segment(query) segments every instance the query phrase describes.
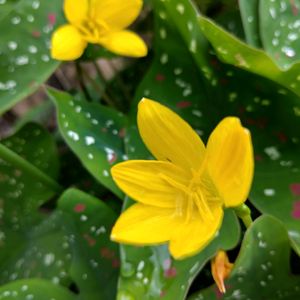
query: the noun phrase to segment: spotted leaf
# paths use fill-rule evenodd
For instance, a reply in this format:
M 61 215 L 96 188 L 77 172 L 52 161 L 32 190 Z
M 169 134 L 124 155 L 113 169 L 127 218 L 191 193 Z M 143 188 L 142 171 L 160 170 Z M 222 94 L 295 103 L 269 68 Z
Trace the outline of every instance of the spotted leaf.
M 0 170 L 1 210 L 0 259 L 1 263 L 0 280 L 2 284 L 16 279 L 41 276 L 56 281 L 62 280 L 67 283 L 67 259 L 68 251 L 65 246 L 64 234 L 60 231 L 61 225 L 59 217 L 55 215 L 48 220 L 44 220 L 44 215 L 38 211 L 42 204 L 49 200 L 60 189 L 55 180 L 58 175 L 58 163 L 56 146 L 49 133 L 37 124 L 29 123 L 22 128 L 14 135 L 2 141 L 0 155 L 1 159 Z
M 2 284 L 24 278 L 42 278 L 51 280 L 53 283 L 68 286 L 71 281 L 69 270 L 72 259 L 70 248 L 70 242 L 71 238 L 66 234 L 66 226 L 68 226 L 68 219 L 59 212 L 57 212 L 46 218 L 38 223 L 36 219 L 34 224 L 29 225 L 21 230 L 17 231 L 12 228 L 6 228 L 5 232 L 6 236 L 5 243 L 1 245 L 0 283 Z
M 61 197 L 58 202 L 58 208 L 67 218 L 71 220 L 72 224 L 68 229 L 67 234 L 70 238 L 70 248 L 72 252 L 72 260 L 70 268 L 70 275 L 79 289 L 81 299 L 97 300 L 100 299 L 106 300 L 114 300 L 117 287 L 117 281 L 119 270 L 120 261 L 119 260 L 118 245 L 110 241 L 110 232 L 116 217 L 115 213 L 101 201 L 78 190 L 72 189 L 68 189 Z
M 12 136 L 3 140 L 0 146 L 0 188 L 1 192 L 0 201 L 2 209 L 1 220 L 4 225 L 19 230 L 27 223 L 32 223 L 35 215 L 38 208 L 53 196 L 59 189 L 59 187 L 55 180 L 57 178 L 59 169 L 56 146 L 50 134 L 39 125 L 32 123 L 28 123 Z
M 0 20 L 8 14 L 20 0 L 2 0 L 0 3 L 1 12 L 0 13 Z
M 294 63 L 300 61 L 300 51 L 299 28 L 300 24 L 299 20 L 300 8 L 300 0 L 285 0 L 277 1 L 267 0 L 259 2 L 259 13 L 260 17 L 259 21 L 260 27 L 260 31 L 263 47 L 278 65 L 285 69 L 289 68 Z
M 285 229 L 281 223 L 273 217 L 267 216 L 262 216 L 254 222 L 254 223 L 248 230 L 243 241 L 241 249 L 229 279 L 224 282 L 227 290 L 226 294 L 222 295 L 215 286 L 191 296 L 188 300 L 219 300 L 224 299 L 228 300 L 241 299 L 250 299 L 261 300 L 270 299 L 275 300 L 279 299 L 290 300 L 298 299 L 300 295 L 300 276 L 292 275 L 289 264 L 290 258 L 290 249 L 289 240 Z
M 62 13 L 62 0 L 49 1 L 31 0 L 21 0 L 14 4 L 17 1 L 9 0 L 7 4 L 5 0 L 1 1 L 0 8 L 2 11 L 2 5 L 6 4 L 6 9 L 9 13 L 5 15 L 0 21 L 0 26 L 2 30 L 0 41 L 0 96 L 1 100 L 0 107 L 0 113 L 4 112 L 10 108 L 19 101 L 37 89 L 39 85 L 45 81 L 54 71 L 60 63 L 51 59 L 49 49 L 51 33 L 56 25 L 62 22 L 63 18 Z
M 239 40 L 207 18 L 200 17 L 200 22 L 203 32 L 214 47 L 219 58 L 224 62 L 245 70 L 262 76 L 277 82 L 286 88 L 292 91 L 299 96 L 300 94 L 300 79 L 299 75 L 300 63 L 298 62 L 287 68 L 280 68 L 267 53 L 262 50 L 254 48 Z
M 258 11 L 259 0 L 239 0 L 239 6 L 243 24 L 243 26 L 246 38 L 247 43 L 255 47 L 259 47 L 261 43 L 260 39 L 259 30 L 259 9 Z
M 123 139 L 125 132 L 125 117 L 120 113 L 115 112 L 111 109 L 95 103 L 89 103 L 74 99 L 70 94 L 57 91 L 53 89 L 48 89 L 48 93 L 51 99 L 55 102 L 57 109 L 58 123 L 60 131 L 68 145 L 79 158 L 88 171 L 101 183 L 117 195 L 120 196 L 122 195 L 120 191 L 116 186 L 111 178 L 110 169 L 114 164 L 125 159 L 123 147 Z
M 256 157 L 256 169 L 253 187 L 250 197 L 252 203 L 262 212 L 276 217 L 284 223 L 288 231 L 294 249 L 300 256 L 300 211 L 299 207 L 300 191 L 300 175 L 299 144 L 277 143 L 273 140 L 268 144 L 264 143 L 262 147 L 257 146 Z M 257 135 L 263 138 L 258 132 Z
M 50 281 L 43 280 L 39 279 L 29 279 L 27 280 L 19 280 L 0 287 L 0 299 L 29 300 L 37 299 L 42 300 L 56 299 L 57 300 L 76 300 L 76 295 L 72 293 L 67 289 L 54 284 Z

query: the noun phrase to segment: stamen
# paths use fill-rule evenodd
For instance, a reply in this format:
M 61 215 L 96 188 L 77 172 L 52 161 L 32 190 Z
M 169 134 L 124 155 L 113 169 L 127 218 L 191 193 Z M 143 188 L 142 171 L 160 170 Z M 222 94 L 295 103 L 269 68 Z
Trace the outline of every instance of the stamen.
M 214 217 L 208 204 L 207 203 L 206 199 L 203 197 L 203 193 L 202 193 L 201 189 L 198 189 L 197 192 L 194 193 L 194 199 L 195 203 L 198 208 L 200 215 L 204 214 L 203 215 L 207 218 L 208 217 L 212 222 L 214 219 Z
M 202 174 L 205 169 L 206 169 L 207 161 L 207 156 L 205 155 L 200 167 L 198 170 L 193 170 L 193 177 L 192 184 L 193 182 L 193 181 L 198 180 L 203 177 Z
M 109 30 L 109 27 L 104 21 L 97 19 L 96 18 L 95 22 L 100 30 L 100 28 L 104 31 L 105 29 L 105 31 Z
M 191 219 L 193 215 L 194 202 L 193 199 L 191 192 L 190 194 L 189 192 L 187 200 L 186 213 L 185 223 L 188 224 Z
M 158 176 L 164 180 L 171 185 L 171 186 L 176 188 L 185 193 L 189 193 L 188 187 L 178 182 L 172 178 L 166 175 L 167 174 L 159 173 Z
M 92 43 L 97 42 L 97 41 L 94 36 L 92 30 L 91 30 L 89 22 L 87 21 L 82 24 L 78 25 L 77 26 L 79 30 L 82 34 L 84 36 L 85 40 Z
M 212 180 L 210 179 L 208 174 L 205 174 L 201 179 L 201 188 L 203 188 L 203 190 L 207 191 L 209 195 L 210 195 L 208 200 L 209 202 L 220 203 L 222 202 L 222 199 L 219 194 L 218 191 L 214 185 Z

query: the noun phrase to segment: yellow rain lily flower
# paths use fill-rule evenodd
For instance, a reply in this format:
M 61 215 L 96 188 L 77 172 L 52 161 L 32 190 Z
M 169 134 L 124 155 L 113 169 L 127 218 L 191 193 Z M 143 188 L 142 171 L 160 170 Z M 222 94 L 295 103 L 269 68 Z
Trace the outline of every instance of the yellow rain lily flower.
M 235 117 L 227 117 L 220 122 L 210 136 L 206 148 L 197 134 L 183 119 L 166 107 L 154 101 L 144 98 L 139 104 L 138 111 L 138 126 L 142 139 L 157 161 L 132 160 L 118 164 L 111 169 L 112 176 L 119 187 L 127 194 L 138 202 L 121 214 L 114 227 L 111 236 L 112 240 L 127 244 L 140 245 L 149 245 L 169 242 L 169 251 L 175 259 L 181 259 L 195 254 L 207 245 L 215 236 L 222 223 L 224 207 L 235 207 L 240 205 L 247 199 L 253 176 L 254 162 L 250 132 L 241 126 L 239 119 Z
M 51 53 L 52 57 L 58 60 L 74 60 L 80 57 L 83 53 L 88 43 L 98 44 L 115 53 L 121 55 L 135 57 L 141 57 L 147 55 L 147 48 L 144 42 L 139 36 L 132 32 L 124 29 L 130 25 L 138 16 L 142 7 L 142 0 L 64 0 L 64 12 L 69 23 L 58 28 L 53 34 L 51 44 Z
M 233 264 L 229 261 L 228 257 L 225 251 L 220 250 L 211 262 L 211 269 L 212 275 L 216 284 L 218 288 L 221 293 L 226 293 L 226 289 L 224 281 L 227 277 L 228 278 L 233 268 Z

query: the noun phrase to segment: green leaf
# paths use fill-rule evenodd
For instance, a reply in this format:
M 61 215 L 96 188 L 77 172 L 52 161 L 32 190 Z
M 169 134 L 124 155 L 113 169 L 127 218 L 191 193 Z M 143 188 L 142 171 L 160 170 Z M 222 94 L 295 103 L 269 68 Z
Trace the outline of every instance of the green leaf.
M 279 299 L 290 300 L 298 299 L 300 295 L 300 276 L 291 275 L 290 264 L 290 251 L 289 240 L 285 229 L 281 223 L 273 217 L 267 216 L 262 216 L 254 222 L 252 226 L 247 231 L 243 241 L 241 250 L 229 279 L 225 282 L 227 290 L 226 295 L 221 295 L 215 286 L 200 292 L 189 298 L 191 300 L 209 300 L 222 299 L 226 300 L 243 299 L 250 299 L 261 300 L 270 299 L 275 300 Z
M 4 283 L 24 278 L 42 278 L 51 280 L 55 284 L 69 285 L 71 281 L 69 271 L 71 260 L 70 240 L 66 234 L 66 225 L 68 225 L 68 220 L 59 213 L 55 213 L 35 226 L 36 219 L 33 211 L 32 216 L 32 224 L 25 227 L 17 231 L 8 227 L 5 232 L 6 236 L 5 243 L 1 248 L 0 283 Z
M 265 0 L 259 2 L 259 17 L 260 33 L 263 45 L 263 47 L 269 55 L 273 58 L 276 63 L 284 69 L 288 69 L 292 64 L 300 61 L 300 52 L 299 27 L 300 26 L 299 19 L 300 0 L 294 0 L 293 1 L 285 0 L 279 1 Z
M 65 192 L 58 201 L 58 209 L 71 220 L 73 225 L 69 227 L 68 232 L 70 239 L 70 246 L 72 250 L 72 260 L 70 268 L 70 274 L 80 291 L 80 299 L 99 300 L 115 299 L 115 295 L 117 287 L 117 282 L 119 271 L 119 263 L 118 245 L 110 241 L 110 234 L 111 228 L 116 218 L 115 214 L 105 203 L 78 190 L 70 189 Z
M 176 26 L 178 31 L 181 35 L 193 57 L 200 68 L 211 72 L 211 68 L 209 64 L 208 53 L 207 54 L 208 47 L 208 43 L 200 29 L 198 25 L 198 18 L 199 13 L 196 8 L 192 1 L 188 0 L 165 0 L 167 1 L 154 0 L 155 8 L 158 13 L 160 18 L 164 16 L 168 16 L 168 21 L 172 23 Z M 163 25 L 157 30 L 161 37 L 167 37 L 167 35 L 163 33 L 165 29 Z M 174 44 L 178 46 L 178 41 L 174 40 Z M 172 48 L 170 44 L 168 48 Z
M 219 58 L 224 62 L 245 70 L 265 77 L 279 83 L 299 96 L 300 94 L 300 79 L 299 75 L 300 63 L 293 64 L 289 69 L 282 69 L 276 65 L 270 57 L 263 51 L 252 47 L 239 40 L 208 19 L 200 16 L 200 24 L 204 34 L 214 47 Z
M 0 4 L 0 20 L 6 16 L 14 7 L 20 0 L 2 0 Z
M 18 278 L 37 277 L 42 276 L 57 281 L 61 275 L 61 281 L 68 281 L 66 274 L 68 249 L 64 248 L 65 236 L 60 230 L 62 226 L 58 216 L 54 215 L 48 220 L 43 221 L 43 215 L 38 212 L 40 206 L 53 197 L 58 187 L 55 181 L 58 175 L 58 163 L 56 146 L 50 134 L 37 124 L 29 123 L 22 128 L 14 135 L 2 141 L 0 152 L 1 161 L 0 168 L 0 187 L 1 193 L 0 202 L 1 208 L 0 259 L 1 263 L 0 282 L 4 283 Z M 62 264 L 55 264 L 53 259 L 61 260 Z
M 123 143 L 124 130 L 126 121 L 125 117 L 120 113 L 118 113 L 111 109 L 96 103 L 88 103 L 84 101 L 76 100 L 69 94 L 52 89 L 48 89 L 48 93 L 50 97 L 54 102 L 57 108 L 57 115 L 59 128 L 62 135 L 67 143 L 73 151 L 79 158 L 88 171 L 101 183 L 117 195 L 122 197 L 122 194 L 111 178 L 110 169 L 115 163 L 124 160 Z
M 57 150 L 54 142 L 50 134 L 40 126 L 32 123 L 29 123 L 23 127 L 14 135 L 2 141 L 0 145 L 0 175 L 1 205 L 4 209 L 2 215 L 2 219 L 5 225 L 10 226 L 16 229 L 21 229 L 27 222 L 31 223 L 32 214 L 34 214 L 38 208 L 57 192 L 60 188 L 55 181 L 58 175 L 58 167 Z
M 262 212 L 276 217 L 284 223 L 288 231 L 294 249 L 300 256 L 300 228 L 299 224 L 300 218 L 299 200 L 300 192 L 300 174 L 299 145 L 293 145 L 275 144 L 273 140 L 269 145 L 264 143 L 263 147 L 257 147 L 256 154 L 257 159 L 255 176 L 252 191 L 250 197 L 252 203 Z
M 76 299 L 75 295 L 68 290 L 64 288 L 54 284 L 49 281 L 38 279 L 28 279 L 26 280 L 19 280 L 0 287 L 0 299 L 29 300 L 33 299 L 44 300 L 54 299 L 57 300 L 74 300 Z
M 49 1 L 29 0 L 20 0 L 13 8 L 10 13 L 0 20 L 1 33 L 0 42 L 0 96 L 1 100 L 0 109 L 0 115 L 11 107 L 37 89 L 39 85 L 45 81 L 59 65 L 59 62 L 51 59 L 49 51 L 49 44 L 54 25 L 63 21 L 62 12 L 62 0 Z
M 259 4 L 259 0 L 239 0 L 239 6 L 241 15 L 247 43 L 252 46 L 255 47 L 259 48 L 261 45 L 260 37 L 259 32 L 259 12 L 258 8 Z

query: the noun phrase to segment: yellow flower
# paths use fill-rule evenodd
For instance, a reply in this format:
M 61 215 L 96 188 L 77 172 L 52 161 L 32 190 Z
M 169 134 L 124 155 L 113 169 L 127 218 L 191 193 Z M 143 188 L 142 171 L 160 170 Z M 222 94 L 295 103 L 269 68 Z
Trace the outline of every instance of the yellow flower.
M 233 264 L 229 262 L 228 256 L 227 255 L 225 251 L 220 250 L 216 255 L 212 261 L 211 264 L 211 269 L 212 275 L 216 284 L 218 288 L 221 293 L 225 293 L 226 291 L 224 280 L 229 277 L 233 267 Z
M 51 54 L 53 58 L 60 60 L 74 60 L 80 57 L 83 53 L 88 43 L 98 44 L 117 54 L 126 56 L 141 57 L 147 55 L 147 47 L 141 38 L 134 33 L 128 30 L 123 29 L 127 27 L 136 19 L 139 14 L 142 7 L 142 0 L 64 0 L 64 12 L 69 23 L 58 28 L 53 34 L 51 44 Z
M 164 106 L 154 101 L 145 98 L 139 103 L 138 112 L 138 126 L 142 139 L 157 161 L 132 160 L 118 164 L 112 168 L 112 175 L 115 181 L 122 190 L 139 203 L 134 204 L 121 215 L 113 228 L 111 236 L 112 240 L 127 244 L 140 245 L 148 245 L 169 242 L 169 251 L 175 259 L 181 259 L 195 254 L 203 248 L 215 237 L 223 219 L 223 207 L 233 207 L 241 205 L 246 199 L 251 185 L 254 167 L 252 143 L 249 131 L 241 126 L 239 119 L 235 117 L 228 117 L 222 120 L 210 136 L 206 148 L 196 132 L 182 119 L 176 114 Z

